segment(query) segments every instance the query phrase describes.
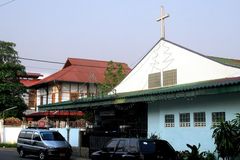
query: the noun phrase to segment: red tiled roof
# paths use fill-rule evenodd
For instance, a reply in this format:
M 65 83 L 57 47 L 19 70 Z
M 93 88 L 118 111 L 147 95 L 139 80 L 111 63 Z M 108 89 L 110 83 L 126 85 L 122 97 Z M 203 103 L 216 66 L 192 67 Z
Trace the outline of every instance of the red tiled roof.
M 42 117 L 46 116 L 51 117 L 61 117 L 76 116 L 82 116 L 85 114 L 81 111 L 48 111 L 44 112 L 36 112 L 29 114 L 24 115 L 27 117 Z
M 108 61 L 90 60 L 86 59 L 68 58 L 62 70 L 59 71 L 43 79 L 36 84 L 34 85 L 38 85 L 51 82 L 54 81 L 75 82 L 89 83 L 99 83 L 103 82 L 104 78 L 104 73 L 108 63 Z M 126 72 L 129 73 L 131 69 L 129 68 L 127 64 L 123 63 L 120 63 L 123 67 Z
M 27 72 L 27 75 L 25 76 L 30 77 L 35 77 L 36 78 L 44 76 L 43 75 L 39 73 L 35 73 Z
M 43 75 L 39 73 L 35 73 L 27 72 L 27 73 L 23 75 L 19 75 L 20 78 L 35 78 L 36 79 L 43 76 Z
M 34 85 L 40 81 L 40 79 L 32 79 L 34 80 L 26 79 L 20 79 L 20 83 L 22 83 L 25 87 L 29 87 Z

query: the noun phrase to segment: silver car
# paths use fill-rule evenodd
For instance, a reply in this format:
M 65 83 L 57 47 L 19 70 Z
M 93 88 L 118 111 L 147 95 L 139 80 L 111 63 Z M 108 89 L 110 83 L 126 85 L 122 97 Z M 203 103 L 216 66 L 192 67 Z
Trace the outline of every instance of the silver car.
M 70 159 L 72 153 L 72 149 L 70 145 L 58 131 L 54 131 L 45 129 L 22 129 L 18 137 L 17 144 L 17 150 L 20 156 L 20 157 L 24 157 L 27 155 L 36 155 L 38 156 L 40 160 L 44 160 L 49 158 L 50 157 L 57 157 L 59 158 L 64 157 L 64 159 Z

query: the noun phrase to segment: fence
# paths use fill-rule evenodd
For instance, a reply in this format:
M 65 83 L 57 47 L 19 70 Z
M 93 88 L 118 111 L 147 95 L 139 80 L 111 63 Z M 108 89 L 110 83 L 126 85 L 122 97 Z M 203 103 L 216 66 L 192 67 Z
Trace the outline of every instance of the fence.
M 22 129 L 26 127 L 24 126 L 16 126 L 18 127 L 13 126 L 9 126 L 3 125 L 3 121 L 1 119 L 0 121 L 0 143 L 16 143 L 17 141 L 18 136 L 21 130 Z M 81 129 L 79 128 L 50 128 L 50 130 L 55 130 L 61 133 L 66 140 L 69 140 L 69 143 L 74 147 L 80 147 L 81 141 Z

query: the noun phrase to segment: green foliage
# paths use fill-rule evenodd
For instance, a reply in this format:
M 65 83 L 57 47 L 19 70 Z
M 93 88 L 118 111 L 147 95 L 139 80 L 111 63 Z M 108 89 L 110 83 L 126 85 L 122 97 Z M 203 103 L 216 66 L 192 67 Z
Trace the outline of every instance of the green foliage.
M 160 140 L 161 139 L 160 136 L 155 133 L 151 133 L 151 136 L 150 134 L 149 139 L 153 139 Z
M 11 144 L 13 143 L 0 143 L 0 148 L 16 148 L 17 147 L 16 143 Z
M 199 143 L 198 147 L 195 145 L 191 145 L 187 144 L 187 147 L 191 149 L 191 151 L 188 151 L 188 150 L 178 153 L 178 159 L 181 160 L 216 160 L 216 158 L 213 153 L 209 152 L 201 152 L 199 151 L 200 145 Z
M 223 159 L 227 158 L 228 159 L 236 157 L 240 152 L 240 114 L 238 113 L 235 119 L 231 120 L 233 121 L 228 121 L 222 122 L 218 125 L 213 127 L 214 130 L 213 133 L 212 137 L 214 138 L 214 142 L 216 145 L 216 149 L 218 152 L 220 157 L 224 158 Z
M 101 90 L 103 94 L 107 94 L 109 92 L 125 78 L 126 74 L 126 72 L 123 67 L 122 64 L 113 62 L 114 61 L 109 61 L 106 69 L 104 75 L 105 77 L 104 81 L 100 86 L 100 90 Z
M 19 117 L 19 119 L 22 115 L 22 111 L 26 109 L 26 106 L 22 98 L 22 94 L 26 92 L 26 91 L 25 87 L 21 84 L 19 79 L 19 75 L 24 75 L 25 73 L 25 68 L 19 61 L 17 52 L 14 50 L 15 44 L 11 42 L 8 42 L 0 41 L 0 112 L 2 117 L 3 115 L 3 111 L 9 108 L 14 107 L 18 107 L 16 109 L 4 112 L 4 117 L 10 117 L 12 116 Z

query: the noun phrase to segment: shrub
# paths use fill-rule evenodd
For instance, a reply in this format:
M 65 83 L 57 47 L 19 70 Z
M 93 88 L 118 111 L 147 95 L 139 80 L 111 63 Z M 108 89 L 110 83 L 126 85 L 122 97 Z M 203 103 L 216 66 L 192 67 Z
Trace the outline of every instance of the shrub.
M 12 143 L 0 143 L 0 147 L 3 148 L 16 148 L 17 144 L 16 146 L 16 143 L 10 144 Z

